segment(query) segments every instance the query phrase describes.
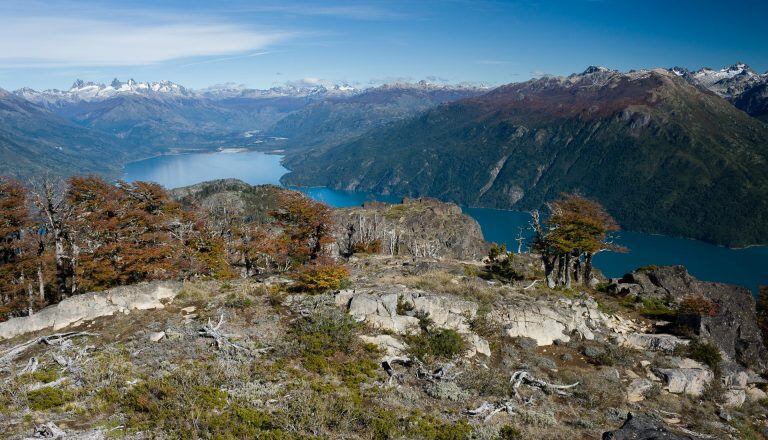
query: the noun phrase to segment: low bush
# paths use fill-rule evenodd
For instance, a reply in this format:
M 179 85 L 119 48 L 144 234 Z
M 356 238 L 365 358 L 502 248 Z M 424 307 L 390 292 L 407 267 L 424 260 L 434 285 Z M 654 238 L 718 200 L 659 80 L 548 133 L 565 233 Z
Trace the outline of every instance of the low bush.
M 292 277 L 296 282 L 292 289 L 297 291 L 315 294 L 324 293 L 333 290 L 337 290 L 342 288 L 348 284 L 349 276 L 349 271 L 343 266 L 330 263 L 324 264 L 314 264 L 302 267 Z
M 408 344 L 411 355 L 424 361 L 428 361 L 433 358 L 450 359 L 465 351 L 467 346 L 466 342 L 461 334 L 451 329 L 429 329 L 417 335 L 410 335 L 405 338 Z
M 720 364 L 722 361 L 722 356 L 719 349 L 715 344 L 705 341 L 695 340 L 686 346 L 679 345 L 676 350 L 676 354 L 684 356 L 702 363 L 710 367 L 715 374 L 719 376 L 720 370 Z
M 677 315 L 677 311 L 668 306 L 663 300 L 650 298 L 642 300 L 642 306 L 638 309 L 639 313 L 646 317 L 651 319 L 674 320 Z
M 489 251 L 484 273 L 482 274 L 483 278 L 498 280 L 504 282 L 510 282 L 516 280 L 522 280 L 524 277 L 513 267 L 514 255 L 512 252 L 508 252 L 505 245 L 499 246 L 494 244 Z
M 70 392 L 62 390 L 58 388 L 48 386 L 27 392 L 28 405 L 31 410 L 43 411 L 58 407 L 72 400 L 73 396 Z
M 713 317 L 717 315 L 719 310 L 718 304 L 710 299 L 700 295 L 689 295 L 682 300 L 678 309 L 678 313 L 681 315 L 689 315 Z
M 337 309 L 330 309 L 315 313 L 294 323 L 291 331 L 296 338 L 302 351 L 306 354 L 331 355 L 335 352 L 349 352 L 354 346 L 356 328 L 360 325 L 348 315 Z
M 381 240 L 377 239 L 372 240 L 362 241 L 353 244 L 352 249 L 352 254 L 376 254 L 380 253 L 382 249 L 382 245 Z

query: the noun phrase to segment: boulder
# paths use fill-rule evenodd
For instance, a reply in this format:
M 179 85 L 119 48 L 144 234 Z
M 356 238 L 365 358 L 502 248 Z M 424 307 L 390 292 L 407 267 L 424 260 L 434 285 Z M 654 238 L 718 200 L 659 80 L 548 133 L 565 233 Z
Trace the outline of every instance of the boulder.
M 677 434 L 665 427 L 662 421 L 655 417 L 647 414 L 639 414 L 629 413 L 624 423 L 620 429 L 603 433 L 602 440 L 700 440 L 702 438 L 687 434 Z
M 128 313 L 132 310 L 160 309 L 165 308 L 163 302 L 169 302 L 176 296 L 181 287 L 181 283 L 166 281 L 157 281 L 117 287 L 105 291 L 86 293 L 68 298 L 54 305 L 49 306 L 28 317 L 13 318 L 0 324 L 0 340 L 14 337 L 21 334 L 47 329 L 57 330 L 101 317 L 108 316 L 118 313 Z
M 666 389 L 671 393 L 678 394 L 682 393 L 697 396 L 702 394 L 705 388 L 714 378 L 714 373 L 704 365 L 690 359 L 682 359 L 677 362 L 677 368 L 662 368 L 654 369 L 654 372 L 664 380 Z
M 403 342 L 390 335 L 377 335 L 375 336 L 361 335 L 360 338 L 363 342 L 373 344 L 383 351 L 385 355 L 385 358 L 401 357 L 408 347 Z
M 690 344 L 690 340 L 685 340 L 673 335 L 665 334 L 649 334 L 633 333 L 616 337 L 616 342 L 621 345 L 629 347 L 634 349 L 646 351 L 659 351 L 667 353 L 672 353 L 677 346 Z
M 745 390 L 746 394 L 746 399 L 751 402 L 756 402 L 768 398 L 768 393 L 759 388 L 753 387 L 749 387 Z
M 729 389 L 724 392 L 722 396 L 723 405 L 726 407 L 739 407 L 745 403 L 746 399 L 746 391 L 742 389 Z
M 654 384 L 650 380 L 641 378 L 636 378 L 628 385 L 626 393 L 628 402 L 634 403 L 641 401 L 645 399 L 645 394 L 653 388 Z
M 700 281 L 690 275 L 683 266 L 667 266 L 640 269 L 612 282 L 608 290 L 620 293 L 629 290 L 628 284 L 633 286 L 630 290 L 643 298 L 658 298 L 671 303 L 680 303 L 686 296 L 702 296 L 714 302 L 717 306 L 716 316 L 688 316 L 679 323 L 695 334 L 714 343 L 729 357 L 744 366 L 759 371 L 764 371 L 768 366 L 768 351 L 763 343 L 761 332 L 757 324 L 754 299 L 749 289 L 727 284 Z
M 153 332 L 148 335 L 148 339 L 152 342 L 158 342 L 164 338 L 166 337 L 166 333 L 163 331 L 159 332 Z

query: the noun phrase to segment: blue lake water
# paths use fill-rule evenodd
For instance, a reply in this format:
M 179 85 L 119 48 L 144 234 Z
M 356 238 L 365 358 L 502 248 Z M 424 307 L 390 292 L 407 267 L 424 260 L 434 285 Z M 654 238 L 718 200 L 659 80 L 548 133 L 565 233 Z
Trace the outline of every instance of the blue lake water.
M 631 251 L 622 254 L 609 252 L 600 253 L 595 258 L 595 264 L 607 277 L 616 277 L 642 266 L 678 264 L 685 265 L 692 274 L 702 280 L 717 281 L 741 285 L 756 291 L 758 285 L 768 285 L 768 247 L 753 247 L 742 249 L 729 249 L 694 240 L 628 231 L 620 231 L 613 236 L 616 243 L 627 247 Z M 279 178 L 288 171 L 280 164 L 281 156 L 254 152 L 227 153 L 217 152 L 156 157 L 128 164 L 125 168 L 125 180 L 130 181 L 140 180 L 156 182 L 168 188 L 190 185 L 204 181 L 225 178 L 236 178 L 251 184 L 279 184 Z M 521 229 L 527 239 L 531 234 L 529 227 L 530 216 L 524 212 L 464 207 L 464 211 L 478 221 L 487 240 L 506 244 L 511 249 L 517 249 L 517 238 Z M 334 207 L 358 206 L 366 201 L 375 200 L 395 203 L 400 201 L 398 197 L 355 192 L 348 192 L 316 187 L 317 188 L 297 188 L 312 198 Z

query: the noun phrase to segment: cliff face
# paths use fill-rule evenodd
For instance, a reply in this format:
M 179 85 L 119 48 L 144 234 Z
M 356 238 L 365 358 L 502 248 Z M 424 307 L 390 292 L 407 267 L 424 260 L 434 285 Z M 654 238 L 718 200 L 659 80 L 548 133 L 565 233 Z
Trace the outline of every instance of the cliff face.
M 750 291 L 742 287 L 727 284 L 701 281 L 691 276 L 684 266 L 665 266 L 637 270 L 619 279 L 613 279 L 609 289 L 622 296 L 636 296 L 642 300 L 655 299 L 677 307 L 682 303 L 693 298 L 702 298 L 712 303 L 714 308 L 713 316 L 680 316 L 677 324 L 685 330 L 716 344 L 729 358 L 737 361 L 746 367 L 761 371 L 768 367 L 768 351 L 764 345 L 755 310 L 755 301 Z
M 419 257 L 467 259 L 480 259 L 487 254 L 488 246 L 483 237 L 479 224 L 472 218 L 462 213 L 461 208 L 454 204 L 441 202 L 436 199 L 405 199 L 402 204 L 366 203 L 363 207 L 339 209 L 335 210 L 334 218 L 337 224 L 336 232 L 338 252 L 343 255 L 352 253 L 356 245 L 374 242 L 378 244 L 379 252 L 388 255 L 409 255 Z

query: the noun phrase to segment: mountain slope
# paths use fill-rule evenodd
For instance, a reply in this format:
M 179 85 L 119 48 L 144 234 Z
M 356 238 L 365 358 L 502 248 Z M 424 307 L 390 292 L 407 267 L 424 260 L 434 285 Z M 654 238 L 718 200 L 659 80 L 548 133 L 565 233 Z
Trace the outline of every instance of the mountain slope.
M 287 184 L 324 185 L 339 188 L 406 195 L 429 195 L 469 205 L 514 209 L 536 208 L 564 191 L 577 191 L 601 201 L 625 228 L 687 236 L 730 245 L 766 243 L 768 235 L 768 127 L 735 108 L 725 100 L 694 85 L 665 70 L 641 71 L 624 74 L 602 68 L 591 68 L 577 76 L 540 79 L 501 87 L 482 96 L 442 105 L 415 118 L 370 133 L 328 151 L 310 152 L 288 158 L 287 164 L 294 172 L 284 178 Z
M 351 96 L 327 99 L 310 104 L 278 121 L 267 133 L 273 137 L 286 138 L 280 145 L 288 149 L 306 149 L 316 147 L 327 147 L 347 141 L 372 129 L 392 122 L 410 117 L 440 104 L 487 93 L 487 89 L 473 87 L 433 85 L 423 82 L 413 84 L 392 84 L 369 89 Z
M 118 141 L 109 137 L 78 126 L 34 104 L 0 89 L 0 175 L 8 175 L 22 178 L 46 172 L 62 175 L 97 173 L 113 174 L 119 170 L 119 162 L 129 156 L 129 151 Z

